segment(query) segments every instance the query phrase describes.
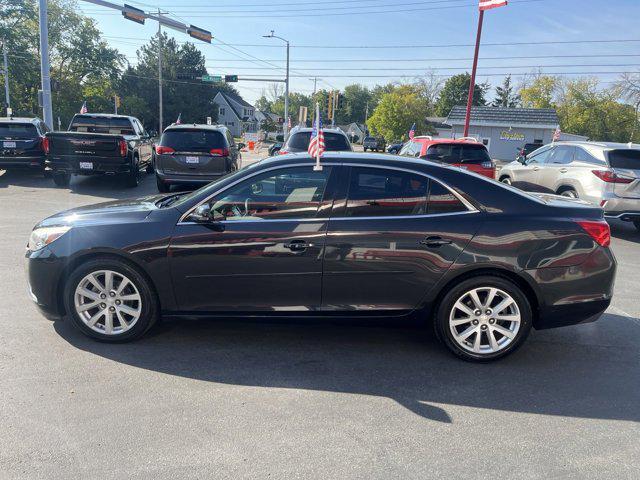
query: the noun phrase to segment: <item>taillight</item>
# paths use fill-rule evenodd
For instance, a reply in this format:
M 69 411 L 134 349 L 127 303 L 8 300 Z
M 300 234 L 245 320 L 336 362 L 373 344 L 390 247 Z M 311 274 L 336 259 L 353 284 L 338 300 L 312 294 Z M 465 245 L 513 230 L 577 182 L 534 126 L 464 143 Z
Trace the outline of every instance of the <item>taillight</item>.
M 288 151 L 284 150 L 280 150 L 276 153 L 279 155 L 284 155 L 289 153 Z
M 49 154 L 50 144 L 49 138 L 45 137 L 44 136 L 41 140 L 41 148 L 45 154 Z
M 492 169 L 494 167 L 493 162 L 489 161 L 486 161 L 481 164 L 482 167 L 486 169 Z
M 157 145 L 155 148 L 156 154 L 165 154 L 174 153 L 175 151 L 174 149 L 170 147 Z
M 228 156 L 229 154 L 229 150 L 226 148 L 214 148 L 210 150 L 210 154 L 213 156 Z
M 127 155 L 128 145 L 127 147 L 127 142 L 124 140 L 120 140 L 119 142 L 119 146 L 120 156 L 124 157 L 125 156 Z
M 606 247 L 610 245 L 611 236 L 610 235 L 610 229 L 609 225 L 606 221 L 602 220 L 597 221 L 587 220 L 578 220 L 577 222 L 593 239 L 597 243 L 601 246 Z
M 618 176 L 614 171 L 608 170 L 592 170 L 592 173 L 605 182 L 610 183 L 626 184 L 631 183 L 635 180 L 632 178 Z

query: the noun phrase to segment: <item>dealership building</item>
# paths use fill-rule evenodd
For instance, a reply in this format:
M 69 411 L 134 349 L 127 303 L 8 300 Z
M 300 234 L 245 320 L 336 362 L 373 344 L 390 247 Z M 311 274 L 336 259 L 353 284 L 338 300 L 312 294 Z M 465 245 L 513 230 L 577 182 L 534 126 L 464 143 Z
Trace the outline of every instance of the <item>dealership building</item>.
M 546 144 L 551 142 L 554 133 L 559 124 L 559 120 L 555 109 L 513 108 L 504 107 L 478 106 L 472 108 L 470 121 L 469 136 L 474 137 L 486 145 L 492 158 L 498 160 L 509 161 L 515 159 L 519 148 L 523 147 L 527 143 L 535 143 Z M 463 136 L 466 106 L 455 106 L 451 111 L 444 122 L 451 129 L 437 128 L 439 137 L 459 138 Z M 586 140 L 586 137 L 562 134 L 561 140 Z

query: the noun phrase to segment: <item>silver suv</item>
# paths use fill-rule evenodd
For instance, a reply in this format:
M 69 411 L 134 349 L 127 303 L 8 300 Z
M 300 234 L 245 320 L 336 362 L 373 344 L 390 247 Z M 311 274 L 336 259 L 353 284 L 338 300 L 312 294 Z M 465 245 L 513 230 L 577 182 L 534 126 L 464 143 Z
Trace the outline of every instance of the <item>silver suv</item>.
M 524 190 L 553 193 L 572 198 L 579 198 L 602 207 L 606 217 L 630 221 L 640 230 L 640 145 L 636 144 L 604 143 L 596 142 L 558 142 L 542 147 L 502 168 L 498 175 L 500 181 Z

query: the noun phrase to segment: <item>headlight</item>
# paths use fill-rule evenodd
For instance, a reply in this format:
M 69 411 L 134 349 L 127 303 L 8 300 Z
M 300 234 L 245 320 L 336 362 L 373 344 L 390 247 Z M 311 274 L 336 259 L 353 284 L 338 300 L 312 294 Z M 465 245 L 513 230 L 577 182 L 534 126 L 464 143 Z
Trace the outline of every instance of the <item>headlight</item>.
M 55 227 L 46 227 L 34 229 L 31 233 L 28 244 L 28 249 L 31 251 L 35 251 L 43 248 L 65 234 L 71 227 L 69 226 L 59 226 Z

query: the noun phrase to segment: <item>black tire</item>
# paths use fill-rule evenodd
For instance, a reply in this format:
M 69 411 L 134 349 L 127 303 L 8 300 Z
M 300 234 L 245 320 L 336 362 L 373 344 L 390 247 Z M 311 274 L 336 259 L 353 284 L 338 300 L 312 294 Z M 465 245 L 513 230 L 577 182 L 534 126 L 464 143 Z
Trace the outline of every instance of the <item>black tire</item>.
M 156 178 L 157 188 L 160 193 L 168 193 L 170 190 L 170 185 L 162 181 L 158 175 L 156 175 Z
M 578 193 L 572 188 L 568 187 L 566 188 L 562 188 L 558 191 L 558 195 L 564 196 L 570 198 L 577 199 L 579 198 Z
M 64 302 L 66 311 L 74 326 L 86 335 L 100 341 L 110 343 L 118 343 L 132 341 L 144 335 L 158 320 L 160 310 L 157 295 L 147 279 L 132 265 L 125 261 L 109 257 L 103 257 L 90 260 L 76 268 L 69 277 L 64 287 Z M 110 270 L 124 275 L 136 286 L 141 298 L 141 314 L 135 324 L 128 330 L 120 334 L 110 335 L 97 332 L 85 324 L 75 309 L 74 296 L 76 288 L 81 280 L 87 275 L 98 270 Z
M 130 188 L 134 188 L 138 186 L 140 182 L 140 169 L 139 162 L 138 158 L 134 158 L 133 164 L 132 165 L 130 171 L 124 174 L 124 181 L 126 186 Z
M 500 182 L 505 184 L 508 185 L 512 185 L 512 182 L 509 176 L 504 176 L 500 178 Z
M 367 152 L 367 148 L 365 147 L 363 147 L 363 151 L 366 152 Z
M 147 174 L 151 174 L 155 172 L 154 163 L 152 160 L 147 165 L 145 169 L 145 171 Z
M 69 173 L 63 172 L 54 172 L 53 171 L 52 178 L 56 186 L 61 187 L 68 187 L 70 183 L 71 176 Z
M 438 305 L 434 321 L 434 329 L 438 338 L 452 353 L 463 360 L 482 363 L 496 360 L 504 357 L 514 352 L 524 343 L 531 329 L 532 323 L 532 308 L 526 296 L 518 286 L 506 278 L 497 276 L 484 275 L 470 278 L 456 285 L 447 292 Z M 515 302 L 520 314 L 520 325 L 515 337 L 503 348 L 497 352 L 483 353 L 475 353 L 462 347 L 455 340 L 449 324 L 449 318 L 455 303 L 466 293 L 475 288 L 493 287 L 501 290 L 509 295 Z M 483 338 L 487 340 L 489 333 L 485 333 Z M 472 333 L 471 337 L 475 338 L 476 333 Z M 457 328 L 466 328 L 464 325 Z

